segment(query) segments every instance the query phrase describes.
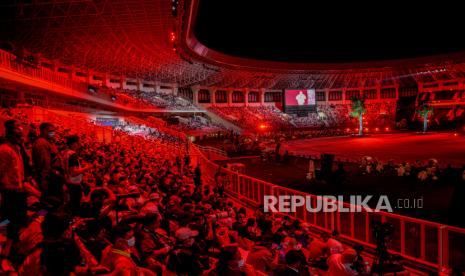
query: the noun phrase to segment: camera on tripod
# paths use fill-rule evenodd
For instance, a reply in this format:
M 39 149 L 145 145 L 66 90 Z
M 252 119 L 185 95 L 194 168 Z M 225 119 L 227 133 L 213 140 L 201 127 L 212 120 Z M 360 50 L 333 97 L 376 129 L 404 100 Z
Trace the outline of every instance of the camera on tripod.
M 388 251 L 388 245 L 392 238 L 395 232 L 395 227 L 391 223 L 387 222 L 373 221 L 371 224 L 372 232 L 375 239 L 377 245 L 376 250 L 376 254 L 373 262 L 372 271 L 373 275 L 382 275 L 387 273 L 391 273 L 402 272 L 406 270 L 400 262 L 402 260 L 397 257 L 391 256 Z

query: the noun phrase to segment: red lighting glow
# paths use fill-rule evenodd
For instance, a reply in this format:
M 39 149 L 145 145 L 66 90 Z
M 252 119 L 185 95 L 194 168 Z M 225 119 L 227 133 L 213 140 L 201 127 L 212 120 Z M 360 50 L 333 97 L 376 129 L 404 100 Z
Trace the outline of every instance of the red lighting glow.
M 262 131 L 263 130 L 267 128 L 268 127 L 264 124 L 260 124 L 259 127 Z
M 171 32 L 170 35 L 170 41 L 173 42 L 176 40 L 176 36 L 174 32 Z
M 387 126 L 385 129 L 385 131 L 389 131 L 390 130 Z
M 378 126 L 376 129 L 375 127 L 375 131 L 379 131 L 379 130 Z

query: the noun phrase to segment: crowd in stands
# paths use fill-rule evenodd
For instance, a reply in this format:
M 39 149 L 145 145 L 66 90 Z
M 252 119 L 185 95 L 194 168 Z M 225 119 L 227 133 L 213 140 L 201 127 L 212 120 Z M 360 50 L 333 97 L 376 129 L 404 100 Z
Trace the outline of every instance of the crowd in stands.
M 153 109 L 157 108 L 156 104 L 142 98 L 136 93 L 130 90 L 123 90 L 115 89 L 103 86 L 97 87 L 89 88 L 88 92 L 90 95 L 125 106 L 133 108 L 148 109 Z
M 189 101 L 179 96 L 176 96 L 172 94 L 164 93 L 160 92 L 158 93 L 154 91 L 150 92 L 139 91 L 134 93 L 139 93 L 141 99 L 145 100 L 159 107 L 164 108 L 170 110 L 197 110 L 198 108 Z
M 306 116 L 300 117 L 293 115 L 292 120 L 293 124 L 298 127 L 347 127 L 353 125 L 350 115 L 350 104 L 338 104 L 334 105 L 318 105 L 316 113 L 310 113 Z M 370 126 L 377 127 L 393 126 L 395 123 L 395 118 L 396 106 L 395 102 L 381 102 L 377 103 L 366 103 L 365 124 Z
M 358 250 L 344 247 L 338 240 L 338 233 L 315 235 L 310 226 L 288 217 L 277 218 L 259 208 L 254 212 L 230 201 L 224 192 L 229 182 L 221 167 L 214 177 L 214 185 L 205 184 L 201 169 L 188 154 L 189 146 L 177 137 L 154 135 L 150 131 L 140 135 L 129 135 L 135 128 L 117 130 L 111 143 L 100 142 L 91 131 L 94 127 L 82 123 L 75 129 L 68 129 L 63 120 L 37 123 L 23 115 L 10 111 L 1 113 L 5 132 L 0 147 L 0 180 L 1 202 L 0 239 L 1 259 L 0 274 L 19 275 L 256 275 L 311 275 L 326 271 L 330 275 L 357 275 L 369 272 L 369 266 Z
M 185 132 L 194 131 L 196 130 L 201 131 L 206 134 L 207 133 L 217 132 L 218 131 L 225 130 L 225 127 L 220 124 L 214 122 L 207 117 L 191 115 L 193 116 L 176 117 L 178 123 L 169 125 L 179 131 Z
M 244 129 L 256 131 L 261 125 L 265 125 L 274 131 L 297 128 L 332 128 L 353 126 L 354 122 L 350 115 L 350 104 L 332 104 L 328 105 L 317 105 L 317 112 L 310 112 L 304 116 L 299 116 L 296 114 L 286 114 L 274 106 L 260 107 L 212 107 L 209 109 L 223 118 L 230 121 Z M 391 127 L 395 125 L 395 118 L 396 106 L 395 102 L 382 102 L 378 103 L 366 103 L 365 125 L 376 127 Z
M 210 111 L 214 112 L 220 116 L 224 119 L 230 121 L 243 129 L 252 130 L 256 131 L 260 126 L 264 124 L 267 128 L 280 129 L 290 127 L 288 115 L 283 113 L 277 108 L 273 106 L 267 106 L 251 107 L 253 106 L 245 107 L 220 107 L 216 106 L 214 107 L 210 107 Z
M 301 116 L 293 115 L 292 120 L 293 124 L 297 127 L 335 127 L 344 125 L 350 120 L 349 115 L 349 106 L 347 105 L 337 104 L 339 105 L 318 105 L 317 112 L 311 112 L 306 115 L 308 116 Z
M 96 97 L 119 104 L 133 108 L 148 109 L 152 109 L 161 108 L 171 110 L 195 110 L 199 109 L 189 101 L 181 97 L 166 93 L 151 91 L 153 92 L 148 92 L 130 89 L 119 89 L 102 86 L 97 87 L 91 87 L 88 91 L 89 94 Z

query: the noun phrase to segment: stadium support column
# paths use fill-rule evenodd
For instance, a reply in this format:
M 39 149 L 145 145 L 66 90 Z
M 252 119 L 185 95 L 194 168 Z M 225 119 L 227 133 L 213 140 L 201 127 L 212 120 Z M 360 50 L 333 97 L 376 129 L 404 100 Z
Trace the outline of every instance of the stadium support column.
M 90 85 L 92 84 L 93 76 L 94 73 L 93 70 L 89 69 L 87 69 L 87 84 Z
M 122 75 L 120 77 L 120 89 L 125 89 L 125 77 L 126 76 Z
M 324 91 L 325 95 L 325 103 L 328 104 L 329 100 L 329 89 L 325 89 Z
M 380 101 L 381 99 L 381 85 L 377 85 L 376 88 L 377 97 L 377 101 Z
M 154 87 L 153 88 L 155 93 L 157 94 L 161 92 L 160 89 L 160 84 L 157 80 L 154 84 Z
M 103 78 L 103 82 L 104 86 L 109 87 L 110 87 L 110 75 L 107 73 L 105 73 Z
M 342 103 L 345 104 L 346 102 L 346 90 L 347 92 L 346 88 L 343 88 L 342 91 Z
M 141 85 L 142 87 L 141 79 L 137 78 L 136 81 L 136 83 L 137 91 L 141 91 Z
M 75 76 L 76 70 L 74 66 L 71 66 L 69 69 L 69 78 L 72 80 L 74 80 Z
M 211 103 L 214 107 L 216 104 L 216 88 L 210 88 L 209 90 L 211 99 Z
M 198 105 L 199 104 L 198 95 L 200 89 L 198 88 L 200 87 L 192 87 L 191 89 L 193 93 L 193 101 L 194 105 Z
M 399 83 L 396 83 L 395 86 L 395 95 L 397 101 L 399 98 L 399 87 L 400 87 Z
M 246 108 L 249 104 L 248 95 L 249 97 L 249 90 L 250 89 L 246 88 L 243 93 L 244 93 L 244 104 Z
M 25 94 L 24 90 L 20 89 L 22 90 L 18 90 L 18 102 L 22 104 L 26 103 L 25 102 Z
M 259 101 L 261 106 L 263 106 L 265 103 L 265 88 L 264 90 L 263 88 L 259 90 Z
M 227 90 L 227 100 L 228 106 L 232 106 L 232 98 L 233 90 Z
M 178 94 L 178 87 L 177 83 L 173 83 L 172 86 L 172 92 L 173 96 L 177 96 Z

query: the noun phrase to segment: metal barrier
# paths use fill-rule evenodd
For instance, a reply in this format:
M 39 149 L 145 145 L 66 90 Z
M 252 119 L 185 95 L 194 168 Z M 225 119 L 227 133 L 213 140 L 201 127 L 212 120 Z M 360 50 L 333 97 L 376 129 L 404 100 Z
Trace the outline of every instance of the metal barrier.
M 376 220 L 393 224 L 396 230 L 390 242 L 390 252 L 400 255 L 406 259 L 429 267 L 439 272 L 443 272 L 451 268 L 465 264 L 465 229 L 455 227 L 386 212 L 369 212 L 365 210 L 361 212 L 317 212 L 313 213 L 309 212 L 303 207 L 296 207 L 295 212 L 285 214 L 311 224 L 317 229 L 324 231 L 338 230 L 342 238 L 372 248 L 376 248 L 376 242 L 373 237 L 370 226 L 371 221 Z M 225 190 L 240 199 L 244 199 L 249 203 L 258 205 L 263 203 L 264 195 L 291 195 L 308 196 L 313 205 L 319 197 L 265 182 L 221 167 L 221 171 L 227 175 Z M 193 150 L 197 152 L 202 170 L 204 179 L 208 184 L 215 185 L 213 177 L 220 167 L 207 159 L 199 149 L 194 146 Z M 356 207 L 348 203 L 343 203 L 344 208 Z
M 196 145 L 197 148 L 203 152 L 206 157 L 210 160 L 211 160 L 218 157 L 225 159 L 230 159 L 225 151 L 214 147 L 206 146 Z

